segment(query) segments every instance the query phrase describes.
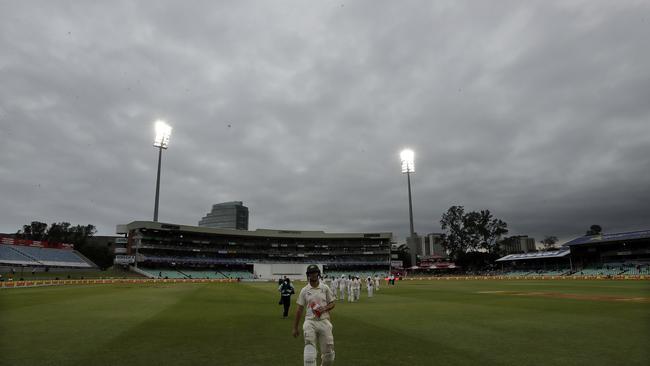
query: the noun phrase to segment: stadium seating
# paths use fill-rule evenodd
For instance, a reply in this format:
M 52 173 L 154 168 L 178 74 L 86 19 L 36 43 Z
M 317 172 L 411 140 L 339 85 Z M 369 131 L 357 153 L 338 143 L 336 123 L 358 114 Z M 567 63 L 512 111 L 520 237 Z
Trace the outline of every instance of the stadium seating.
M 226 276 L 229 278 L 233 279 L 237 278 L 244 279 L 252 279 L 254 278 L 253 273 L 245 271 L 236 271 L 222 270 L 221 272 Z
M 500 275 L 511 277 L 525 277 L 548 276 L 563 276 L 569 274 L 570 270 L 567 268 L 563 269 L 549 270 L 542 269 L 534 270 L 513 270 L 504 272 Z
M 514 271 L 510 271 L 506 272 L 503 274 L 504 276 L 513 277 L 522 276 L 526 276 L 532 273 L 532 271 L 522 271 L 516 270 Z
M 374 278 L 375 275 L 377 275 L 381 278 L 384 278 L 388 276 L 388 271 L 357 271 L 352 269 L 349 271 L 325 271 L 324 274 L 332 278 L 339 278 L 342 276 L 346 276 L 350 275 L 353 276 L 357 276 L 362 279 L 366 279 L 368 277 Z
M 149 269 L 147 268 L 139 267 L 138 269 L 143 272 L 147 274 L 151 278 L 158 278 L 179 279 L 183 279 L 188 277 L 178 271 L 172 270 Z
M 584 269 L 577 270 L 574 275 L 597 276 L 612 276 L 622 274 L 620 273 L 625 272 L 619 268 L 582 268 Z
M 90 268 L 95 267 L 72 250 L 45 248 L 11 245 L 0 245 L 0 259 L 4 261 L 19 261 L 14 264 L 19 264 L 41 266 L 65 267 L 84 268 Z M 24 263 L 18 263 L 21 259 Z
M 186 275 L 190 278 L 197 279 L 222 279 L 229 278 L 225 276 L 225 275 L 218 271 L 203 271 L 191 270 L 179 269 L 178 272 L 182 272 L 181 273 Z
M 186 279 L 234 279 L 238 278 L 243 279 L 253 279 L 253 273 L 241 270 L 221 270 L 217 269 L 211 270 L 196 270 L 180 268 L 176 270 L 147 268 L 139 267 L 140 270 L 148 274 L 150 278 Z
M 31 266 L 36 265 L 36 266 L 40 265 L 37 261 L 23 254 L 19 251 L 15 249 L 14 250 L 15 246 L 5 245 L 0 244 L 0 263 L 11 265 L 26 265 Z
M 630 268 L 625 272 L 622 274 L 627 275 L 650 275 L 650 266 L 646 265 L 637 267 L 635 266 Z

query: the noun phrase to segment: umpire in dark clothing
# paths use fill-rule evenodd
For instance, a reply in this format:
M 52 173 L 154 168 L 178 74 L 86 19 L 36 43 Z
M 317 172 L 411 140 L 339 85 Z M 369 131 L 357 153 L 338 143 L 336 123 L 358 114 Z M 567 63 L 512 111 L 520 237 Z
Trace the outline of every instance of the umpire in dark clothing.
M 291 295 L 295 293 L 294 287 L 290 284 L 290 279 L 285 278 L 284 282 L 280 285 L 278 290 L 281 294 L 281 299 L 283 306 L 283 318 L 287 318 L 291 302 Z
M 278 281 L 278 285 L 280 289 L 281 287 L 287 278 L 285 275 L 284 278 L 280 277 Z M 283 303 L 282 298 L 282 294 L 278 302 L 279 305 L 282 305 Z

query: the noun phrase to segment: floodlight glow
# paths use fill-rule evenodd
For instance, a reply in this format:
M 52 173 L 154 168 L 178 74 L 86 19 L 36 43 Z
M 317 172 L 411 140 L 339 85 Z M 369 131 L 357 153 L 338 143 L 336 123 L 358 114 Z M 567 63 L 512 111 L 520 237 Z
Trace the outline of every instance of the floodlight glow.
M 156 135 L 153 146 L 161 148 L 166 149 L 168 148 L 172 127 L 163 121 L 158 119 L 155 124 Z
M 400 155 L 401 161 L 401 167 L 402 173 L 411 173 L 415 172 L 414 165 L 414 154 L 413 150 L 409 149 L 404 149 L 406 150 L 401 151 Z

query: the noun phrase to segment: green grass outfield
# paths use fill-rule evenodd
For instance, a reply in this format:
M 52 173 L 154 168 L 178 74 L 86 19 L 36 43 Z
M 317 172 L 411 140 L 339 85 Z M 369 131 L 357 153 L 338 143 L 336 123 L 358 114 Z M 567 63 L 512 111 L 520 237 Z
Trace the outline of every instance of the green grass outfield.
M 650 364 L 650 281 L 572 280 L 507 280 L 455 281 L 408 281 L 391 288 L 384 287 L 370 300 L 363 291 L 360 303 L 339 303 L 332 313 L 336 350 L 336 365 L 531 365 L 645 365 Z M 270 283 L 190 283 L 184 284 L 129 284 L 43 287 L 0 290 L 0 365 L 82 365 L 86 366 L 119 365 L 181 366 L 186 365 L 302 365 L 303 340 L 291 338 L 291 320 L 282 319 L 276 286 Z

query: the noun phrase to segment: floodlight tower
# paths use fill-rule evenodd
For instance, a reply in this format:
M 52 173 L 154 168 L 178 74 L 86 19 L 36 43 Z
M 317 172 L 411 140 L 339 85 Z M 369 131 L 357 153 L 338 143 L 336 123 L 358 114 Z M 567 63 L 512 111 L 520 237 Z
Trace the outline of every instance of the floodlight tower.
M 410 252 L 412 266 L 416 266 L 417 236 L 414 230 L 411 189 L 410 174 L 415 172 L 414 163 L 414 152 L 410 149 L 405 149 L 400 152 L 401 166 L 401 171 L 407 175 L 409 206 L 410 235 L 407 242 Z
M 157 120 L 155 123 L 155 128 L 156 134 L 153 146 L 159 149 L 158 163 L 157 176 L 156 187 L 155 202 L 153 222 L 157 222 L 158 220 L 159 194 L 160 184 L 161 164 L 162 150 L 168 148 L 170 138 L 172 129 L 168 124 L 161 120 Z
M 412 197 L 411 192 L 410 173 L 415 173 L 414 166 L 414 154 L 413 150 L 405 149 L 400 153 L 401 163 L 401 167 L 402 173 L 406 173 L 407 177 L 409 203 L 410 234 L 412 237 L 414 234 L 413 213 L 412 210 Z

